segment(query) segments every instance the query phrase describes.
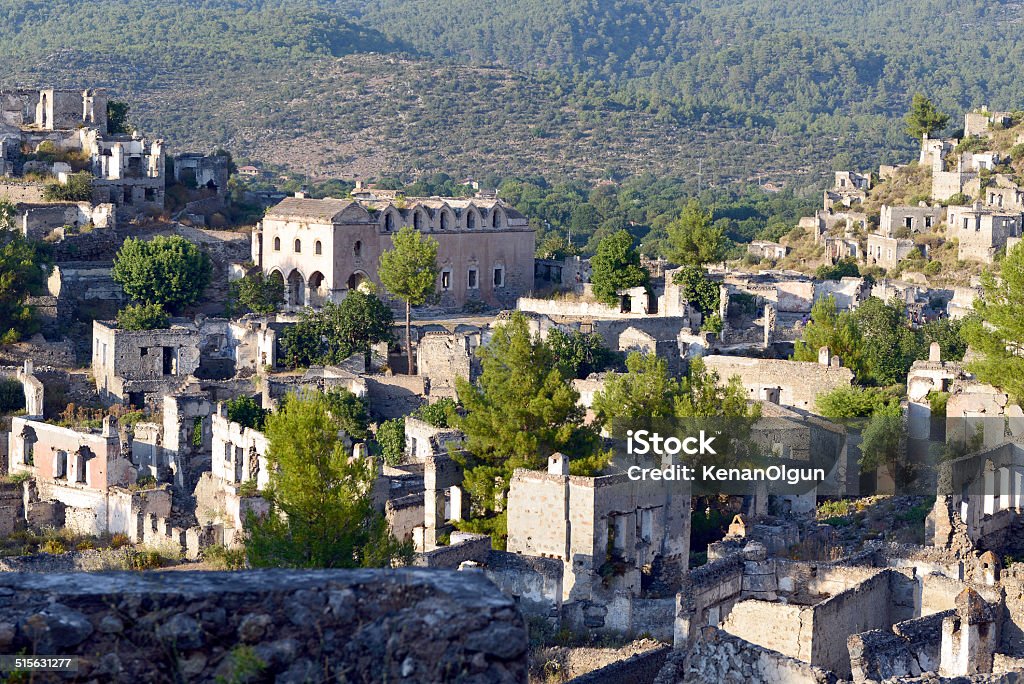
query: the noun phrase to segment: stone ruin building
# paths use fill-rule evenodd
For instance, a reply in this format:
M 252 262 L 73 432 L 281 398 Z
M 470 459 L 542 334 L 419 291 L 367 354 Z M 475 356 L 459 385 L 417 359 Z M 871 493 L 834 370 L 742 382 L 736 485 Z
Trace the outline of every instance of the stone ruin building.
M 391 191 L 357 189 L 351 199 L 326 199 L 286 198 L 269 210 L 252 235 L 252 260 L 269 276 L 280 279 L 286 290 L 286 304 L 288 308 L 317 307 L 326 301 L 339 302 L 347 291 L 369 281 L 383 292 L 377 272 L 380 254 L 391 247 L 391 234 L 408 225 L 438 241 L 438 290 L 441 306 L 460 308 L 473 300 L 492 306 L 510 307 L 533 287 L 535 235 L 526 218 L 498 198 L 478 196 L 473 198 L 426 198 L 398 197 Z

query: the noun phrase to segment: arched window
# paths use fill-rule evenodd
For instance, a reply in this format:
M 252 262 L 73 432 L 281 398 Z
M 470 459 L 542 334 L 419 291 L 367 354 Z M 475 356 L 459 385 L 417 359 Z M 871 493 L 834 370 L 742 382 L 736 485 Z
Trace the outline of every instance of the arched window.
M 492 227 L 496 228 L 500 228 L 504 226 L 504 217 L 501 211 L 496 207 L 492 212 Z
M 442 211 L 440 218 L 440 230 L 450 230 L 450 217 L 448 211 Z
M 320 240 L 315 241 L 315 254 L 319 255 L 322 254 L 322 244 Z
M 385 215 L 384 230 L 387 232 L 392 232 L 394 229 L 394 214 L 391 212 L 387 212 Z
M 468 230 L 472 230 L 476 229 L 476 214 L 472 211 L 467 212 L 466 226 Z
M 297 238 L 294 242 L 294 252 L 297 253 L 301 253 L 301 241 Z
M 423 217 L 422 212 L 418 211 L 414 211 L 413 217 L 413 221 L 414 229 L 418 231 L 422 231 L 423 227 Z
M 281 242 L 280 237 L 275 237 L 274 240 L 274 250 L 276 251 L 280 251 L 281 249 Z
M 361 257 L 361 247 L 362 249 L 361 241 L 356 241 L 353 247 L 353 253 L 355 257 Z

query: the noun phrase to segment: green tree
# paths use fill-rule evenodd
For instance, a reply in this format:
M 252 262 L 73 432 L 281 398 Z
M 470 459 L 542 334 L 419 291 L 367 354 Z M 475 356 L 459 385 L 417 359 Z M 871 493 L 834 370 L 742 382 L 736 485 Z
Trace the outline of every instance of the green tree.
M 47 183 L 43 190 L 43 199 L 49 202 L 79 202 L 92 200 L 92 185 L 94 178 L 90 173 L 84 171 L 68 175 L 66 184 L 55 181 Z
M 282 345 L 286 366 L 297 367 L 318 364 L 338 364 L 355 354 L 361 354 L 368 360 L 373 344 L 392 341 L 393 313 L 375 294 L 351 289 L 340 304 L 325 302 L 320 310 L 304 309 L 297 324 L 286 330 L 282 337 Z
M 622 356 L 607 348 L 601 335 L 597 333 L 585 333 L 578 331 L 567 333 L 556 328 L 549 330 L 546 341 L 563 376 L 567 378 L 585 378 L 592 373 L 602 371 L 619 362 Z
M 924 136 L 930 137 L 934 133 L 943 129 L 949 124 L 949 115 L 941 112 L 937 109 L 930 99 L 922 94 L 918 93 L 913 96 L 910 110 L 905 117 L 906 129 L 908 135 L 916 140 L 920 140 Z
M 899 398 L 892 388 L 863 387 L 855 386 L 841 387 L 820 395 L 816 399 L 815 406 L 818 413 L 826 418 L 837 419 L 847 419 L 868 417 L 880 410 L 888 406 L 894 401 L 899 402 Z
M 365 399 L 357 396 L 346 388 L 338 388 L 326 392 L 325 396 L 331 415 L 338 423 L 342 430 L 352 438 L 358 440 L 365 440 L 369 434 L 369 419 L 367 403 Z
M 137 304 L 126 306 L 117 313 L 117 327 L 124 330 L 148 330 L 169 328 L 168 316 L 160 304 Z
M 209 257 L 193 243 L 180 236 L 158 236 L 147 242 L 136 238 L 127 238 L 115 257 L 112 273 L 114 280 L 121 284 L 129 297 L 142 303 L 163 305 L 168 311 L 175 312 L 199 300 L 211 277 L 211 263 Z
M 720 301 L 720 289 L 718 283 L 708 278 L 703 268 L 695 265 L 683 267 L 673 275 L 673 281 L 681 286 L 683 297 L 702 314 L 702 329 L 716 332 L 720 331 L 722 322 L 718 312 Z
M 380 447 L 384 461 L 389 465 L 394 466 L 401 463 L 405 448 L 405 438 L 404 419 L 398 418 L 384 421 L 377 430 L 375 437 L 376 441 Z
M 436 261 L 438 245 L 437 241 L 430 236 L 425 237 L 411 226 L 405 226 L 392 236 L 393 248 L 381 254 L 378 273 L 382 283 L 389 293 L 403 300 L 406 308 L 406 337 L 407 371 L 410 375 L 414 373 L 411 343 L 411 307 L 421 305 L 435 292 L 438 269 Z
M 28 296 L 40 290 L 45 282 L 42 267 L 43 257 L 36 244 L 23 236 L 21 232 L 11 227 L 15 208 L 8 202 L 0 201 L 0 343 L 9 343 L 17 341 L 23 335 L 34 331 L 36 327 L 31 308 L 26 303 Z
M 258 270 L 247 274 L 242 278 L 232 282 L 229 286 L 229 301 L 233 314 L 250 312 L 262 315 L 267 315 L 278 311 L 285 301 L 285 290 L 283 280 L 278 277 L 269 276 Z
M 1002 260 L 999 278 L 987 270 L 982 277 L 982 294 L 974 303 L 975 315 L 965 321 L 963 332 L 965 339 L 977 355 L 966 367 L 981 380 L 1001 388 L 1020 404 L 1024 398 L 1024 247 L 1018 245 Z
M 132 134 L 135 130 L 134 126 L 130 124 L 128 115 L 130 110 L 129 104 L 123 101 L 112 100 L 108 100 L 107 105 L 107 129 L 110 134 Z
M 668 224 L 667 229 L 669 251 L 668 259 L 682 266 L 700 266 L 721 261 L 725 255 L 726 239 L 721 225 L 716 225 L 712 220 L 712 212 L 704 210 L 699 200 L 691 199 L 684 207 L 678 219 Z
M 592 409 L 599 424 L 608 425 L 615 419 L 630 421 L 673 417 L 675 408 L 675 400 L 681 389 L 680 383 L 669 375 L 666 360 L 655 355 L 633 352 L 626 357 L 626 373 L 607 376 L 603 389 L 594 395 Z
M 452 399 L 448 397 L 444 397 L 431 404 L 426 404 L 418 408 L 413 415 L 437 428 L 447 428 L 454 427 L 455 423 L 458 418 L 457 407 L 457 403 Z
M 947 361 L 958 361 L 962 360 L 967 348 L 967 343 L 964 338 L 963 331 L 964 324 L 962 320 L 955 320 L 947 318 L 928 321 L 921 326 L 921 331 L 923 345 L 919 358 L 926 359 L 928 354 L 928 348 L 931 343 L 936 342 L 940 345 L 942 360 Z
M 817 362 L 820 348 L 828 347 L 831 353 L 839 357 L 843 365 L 852 370 L 859 381 L 864 382 L 868 381 L 868 375 L 860 333 L 852 317 L 846 312 L 838 313 L 834 297 L 830 295 L 816 301 L 811 310 L 811 321 L 805 326 L 800 340 L 795 342 L 793 360 Z
M 489 344 L 479 350 L 483 370 L 475 385 L 461 378 L 457 380 L 458 397 L 467 414 L 455 422 L 466 435 L 466 455 L 456 455 L 465 470 L 464 486 L 472 498 L 474 515 L 488 519 L 485 529 L 494 533 L 499 544 L 506 533 L 504 515 L 495 511 L 504 504 L 513 472 L 516 468 L 540 469 L 552 453 L 560 452 L 566 455 L 575 474 L 585 474 L 599 464 L 597 432 L 583 424 L 584 411 L 577 403 L 580 396 L 559 370 L 553 354 L 538 336 L 531 336 L 526 317 L 517 311 L 509 321 L 496 328 Z
M 901 486 L 909 482 L 911 473 L 904 457 L 905 451 L 905 428 L 902 409 L 898 401 L 893 401 L 873 412 L 861 435 L 861 456 L 859 463 L 863 470 L 871 470 L 881 467 L 887 467 L 897 485 Z
M 240 395 L 225 402 L 228 420 L 240 424 L 241 426 L 263 431 L 268 411 L 260 406 L 253 397 L 246 395 Z
M 649 278 L 647 270 L 641 267 L 639 254 L 633 245 L 633 238 L 626 230 L 620 230 L 600 241 L 595 255 L 591 260 L 591 281 L 594 295 L 600 301 L 613 305 L 618 302 L 617 292 L 624 289 L 643 286 L 647 286 Z
M 323 395 L 312 393 L 290 398 L 280 410 L 266 418 L 270 480 L 264 495 L 272 505 L 269 514 L 261 518 L 250 516 L 246 523 L 249 538 L 246 544 L 247 557 L 252 567 L 334 568 L 384 567 L 399 559 L 408 559 L 410 549 L 391 538 L 384 516 L 374 510 L 371 497 L 375 474 L 372 459 L 352 459 L 338 437 L 339 423 L 331 414 L 329 404 Z
M 819 266 L 815 273 L 815 277 L 820 280 L 840 280 L 845 277 L 858 277 L 861 275 L 860 270 L 855 260 L 850 258 L 840 260 L 835 264 Z
M 867 379 L 878 385 L 905 384 L 907 374 L 913 361 L 920 355 L 921 343 L 917 336 L 910 328 L 906 310 L 903 304 L 897 300 L 886 303 L 875 297 L 870 297 L 851 313 L 851 318 L 859 333 L 862 351 L 866 366 Z

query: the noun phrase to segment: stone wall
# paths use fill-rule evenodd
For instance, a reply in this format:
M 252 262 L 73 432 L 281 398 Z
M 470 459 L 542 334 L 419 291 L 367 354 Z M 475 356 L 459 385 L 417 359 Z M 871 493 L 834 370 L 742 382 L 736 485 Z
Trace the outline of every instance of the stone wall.
M 812 410 L 818 396 L 840 387 L 849 387 L 853 381 L 853 374 L 850 369 L 840 366 L 811 362 L 720 356 L 706 356 L 704 361 L 708 369 L 716 371 L 723 383 L 734 377 L 739 377 L 751 400 L 764 399 L 763 392 L 777 391 L 777 404 Z
M 404 417 L 426 402 L 425 395 L 424 378 L 418 376 L 398 375 L 388 376 L 376 375 L 366 376 L 367 396 L 371 415 L 377 419 L 384 420 Z
M 835 675 L 822 669 L 744 641 L 714 627 L 704 627 L 687 650 L 671 655 L 654 684 L 680 684 L 716 682 L 784 682 L 788 684 L 834 684 L 838 681 Z
M 895 624 L 892 631 L 874 630 L 851 636 L 848 641 L 853 681 L 858 682 L 917 676 L 924 672 L 933 672 L 939 669 L 942 621 L 945 617 L 954 615 L 956 611 L 951 610 Z
M 43 195 L 44 189 L 44 183 L 7 183 L 0 183 L 0 199 L 6 199 L 14 203 L 39 203 L 46 202 Z
M 0 537 L 6 537 L 24 524 L 23 490 L 21 484 L 2 483 L 0 487 Z M 0 431 L 0 438 L 5 437 L 4 433 Z
M 419 567 L 449 569 L 458 569 L 459 565 L 467 560 L 481 563 L 485 561 L 491 549 L 491 538 L 486 535 L 474 535 L 472 538 L 457 544 L 442 546 L 424 553 L 417 554 L 413 564 Z
M 651 684 L 658 675 L 672 649 L 668 646 L 662 646 L 613 663 L 570 680 L 567 684 Z
M 495 584 L 502 592 L 515 600 L 524 614 L 548 617 L 557 617 L 561 614 L 562 600 L 562 579 L 563 567 L 561 562 L 554 559 L 527 556 L 501 551 L 492 550 L 487 553 L 482 570 L 487 578 Z
M 398 570 L 308 571 L 279 570 L 193 573 L 130 573 L 0 575 L 0 651 L 14 653 L 35 648 L 35 654 L 79 655 L 79 672 L 65 681 L 186 681 L 239 680 L 244 663 L 260 662 L 259 678 L 276 682 L 335 681 L 460 681 L 469 683 L 526 682 L 528 637 L 525 624 L 513 601 L 502 595 L 480 574 L 402 568 Z

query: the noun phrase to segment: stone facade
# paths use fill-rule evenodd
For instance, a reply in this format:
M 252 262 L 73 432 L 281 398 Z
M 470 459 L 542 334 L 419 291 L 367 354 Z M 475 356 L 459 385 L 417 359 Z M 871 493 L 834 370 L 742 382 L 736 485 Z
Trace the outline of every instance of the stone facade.
M 704 362 L 708 369 L 717 372 L 723 383 L 736 376 L 747 391 L 751 400 L 766 400 L 783 405 L 804 409 L 813 409 L 818 396 L 840 387 L 849 387 L 853 381 L 853 374 L 851 370 L 840 365 L 838 357 L 832 357 L 825 348 L 823 363 L 712 355 L 704 358 Z
M 1007 212 L 986 208 L 979 203 L 969 207 L 949 207 L 949 216 L 950 236 L 959 239 L 958 256 L 960 260 L 980 261 L 984 263 L 993 263 L 997 251 L 1006 248 L 1008 239 L 1022 237 L 1022 216 L 1020 212 Z
M 252 259 L 269 275 L 280 278 L 286 287 L 286 302 L 289 307 L 318 306 L 326 301 L 340 301 L 347 291 L 368 280 L 383 291 L 377 272 L 380 254 L 391 248 L 391 234 L 408 225 L 438 241 L 438 292 L 442 306 L 461 307 L 471 300 L 508 308 L 533 287 L 535 234 L 525 217 L 496 198 L 396 198 L 393 193 L 358 193 L 353 200 L 288 198 L 270 210 L 252 235 Z
M 565 601 L 586 601 L 611 590 L 639 594 L 642 572 L 658 562 L 668 575 L 680 576 L 687 569 L 689 548 L 689 496 L 674 483 L 640 483 L 621 475 L 590 477 L 569 476 L 567 460 L 560 453 L 549 458 L 548 473 L 516 469 L 508 496 L 508 548 L 510 552 L 558 559 L 564 564 L 563 597 Z M 609 564 L 617 570 L 607 586 L 602 582 L 601 567 Z

